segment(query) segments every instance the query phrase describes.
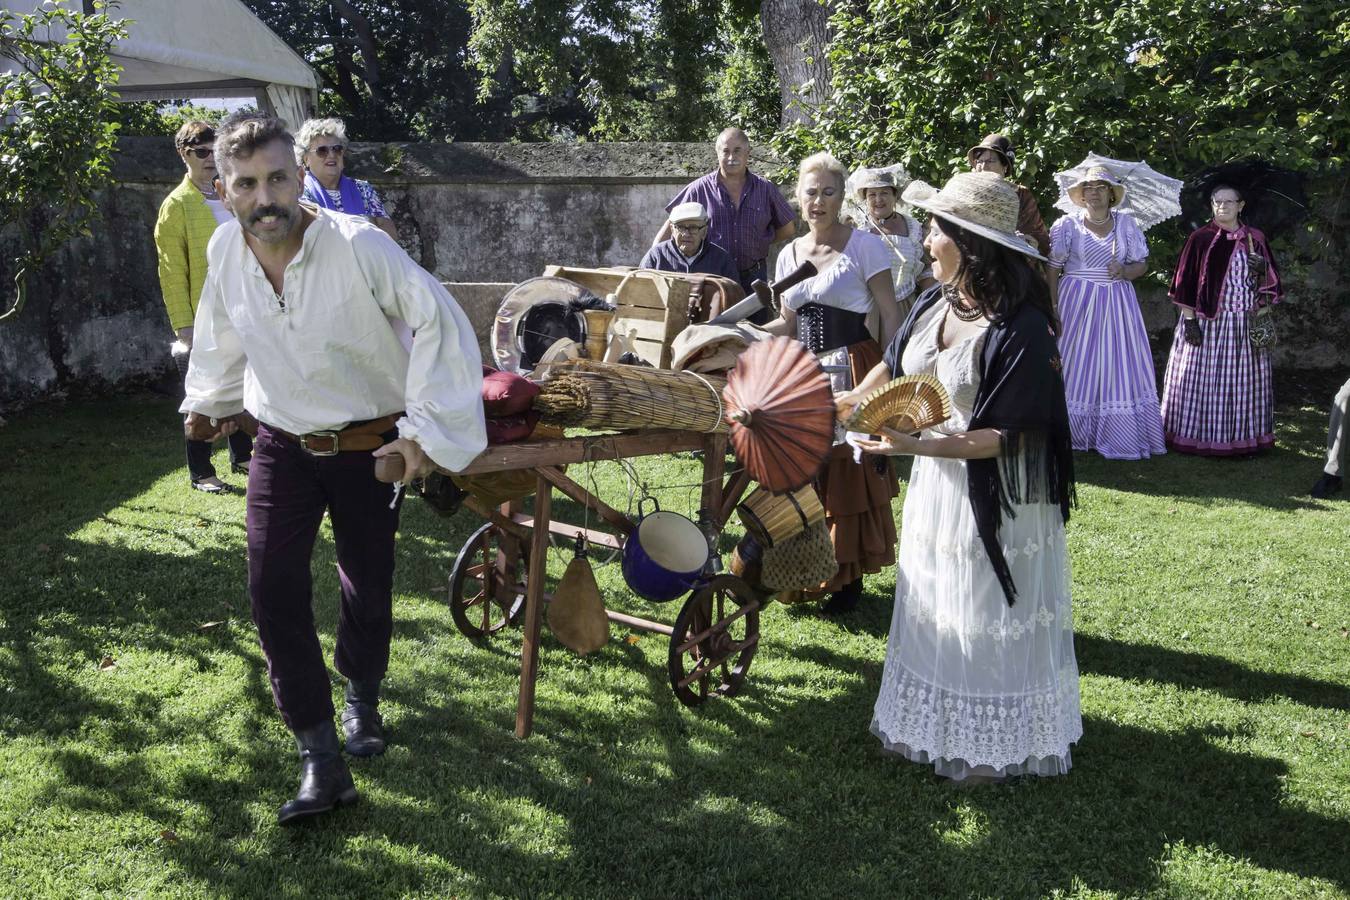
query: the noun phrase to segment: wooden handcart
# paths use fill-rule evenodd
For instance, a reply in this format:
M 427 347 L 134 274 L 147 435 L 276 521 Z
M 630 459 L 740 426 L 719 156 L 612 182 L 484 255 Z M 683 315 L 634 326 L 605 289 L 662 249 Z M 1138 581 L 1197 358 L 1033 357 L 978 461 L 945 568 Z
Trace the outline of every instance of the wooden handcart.
M 450 575 L 449 602 L 457 627 L 470 638 L 485 639 L 513 625 L 524 625 L 515 734 L 523 739 L 532 732 L 543 607 L 552 598 L 546 590 L 546 565 L 551 533 L 573 538 L 580 531 L 590 544 L 618 550 L 637 523 L 568 477 L 560 467 L 572 464 L 632 458 L 684 451 L 702 451 L 701 525 L 713 542 L 751 482 L 746 472 L 735 465 L 728 472 L 726 434 L 661 430 L 519 442 L 488 447 L 461 475 L 528 470 L 537 478 L 530 514 L 521 500 L 493 509 L 469 496 L 464 504 L 487 520 L 461 548 Z M 769 598 L 731 574 L 708 572 L 685 600 L 672 625 L 608 609 L 608 620 L 628 627 L 670 637 L 668 668 L 672 689 L 681 702 L 692 707 L 715 695 L 730 696 L 742 686 L 759 642 L 759 613 Z M 618 534 L 554 521 L 551 514 L 554 489 L 592 511 Z

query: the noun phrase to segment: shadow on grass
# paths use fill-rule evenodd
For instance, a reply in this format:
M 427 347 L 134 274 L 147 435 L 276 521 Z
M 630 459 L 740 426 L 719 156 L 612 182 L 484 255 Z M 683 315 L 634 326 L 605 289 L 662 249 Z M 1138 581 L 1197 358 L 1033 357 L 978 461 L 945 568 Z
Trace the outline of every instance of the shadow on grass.
M 1276 378 L 1276 448 L 1256 455 L 1239 457 L 1199 457 L 1171 451 L 1160 457 L 1136 461 L 1107 460 L 1090 451 L 1074 453 L 1077 482 L 1123 492 L 1206 501 L 1216 504 L 1243 503 L 1283 510 L 1322 509 L 1322 504 L 1307 495 L 1324 466 L 1329 405 L 1345 373 L 1314 371 L 1280 371 Z
M 545 636 L 536 735 L 523 743 L 512 738 L 519 632 L 476 648 L 451 630 L 443 609 L 396 607 L 395 671 L 388 684 L 393 745 L 386 757 L 353 763 L 363 803 L 293 830 L 275 828 L 272 811 L 294 791 L 297 762 L 271 702 L 243 596 L 244 558 L 232 545 L 179 556 L 69 540 L 37 559 L 51 588 L 6 607 L 0 638 L 0 680 L 15 688 L 3 728 L 47 738 L 58 777 L 40 787 L 33 804 L 116 818 L 140 815 L 179 836 L 154 852 L 203 893 L 271 896 L 328 893 L 619 896 L 799 894 L 833 896 L 1033 895 L 1086 889 L 1131 894 L 1164 889 L 1162 863 L 1180 842 L 1350 890 L 1350 826 L 1286 802 L 1286 763 L 1226 748 L 1236 733 L 1216 727 L 1161 732 L 1090 715 L 1069 776 L 975 791 L 952 791 L 919 766 L 884 756 L 866 729 L 880 676 L 879 652 L 863 661 L 818 642 L 795 648 L 788 673 L 752 669 L 743 696 L 687 711 L 673 698 L 664 672 L 665 639 L 621 640 L 580 661 Z M 193 662 L 200 671 L 235 665 L 246 675 L 223 716 L 208 706 L 169 713 L 164 698 L 135 693 L 123 703 L 92 692 L 29 642 L 37 627 L 94 666 L 100 647 L 114 641 Z M 1080 659 L 1086 670 L 1219 691 L 1253 703 L 1276 695 L 1327 708 L 1345 704 L 1346 688 L 1294 676 L 1261 673 L 1208 657 L 1079 637 Z M 400 593 L 443 595 L 446 568 L 474 523 L 468 515 L 442 521 L 411 503 L 405 506 L 396 584 Z M 314 558 L 320 632 L 331 645 L 337 587 L 330 543 L 325 538 Z M 890 596 L 871 593 L 847 627 L 881 637 L 890 623 Z M 136 526 L 92 501 L 78 515 Z M 156 761 L 194 746 L 194 762 L 175 768 Z M 108 725 L 93 746 L 82 740 L 92 718 Z M 230 628 L 196 630 L 229 609 Z M 833 677 L 825 689 L 811 669 L 828 669 Z M 131 582 L 140 596 L 117 596 Z M 778 615 L 815 615 L 801 607 Z
M 1154 645 L 1121 642 L 1093 635 L 1077 634 L 1074 639 L 1080 671 L 1143 682 L 1168 682 L 1185 689 L 1212 691 L 1243 702 L 1259 702 L 1284 698 L 1303 705 L 1350 712 L 1350 686 L 1289 674 L 1258 671 L 1214 655 L 1182 652 Z

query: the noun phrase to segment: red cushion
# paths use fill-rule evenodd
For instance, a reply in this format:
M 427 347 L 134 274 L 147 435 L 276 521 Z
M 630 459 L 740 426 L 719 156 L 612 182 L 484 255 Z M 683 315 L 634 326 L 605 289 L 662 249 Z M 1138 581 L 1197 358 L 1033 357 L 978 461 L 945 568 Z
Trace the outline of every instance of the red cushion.
M 488 417 L 517 416 L 527 412 L 531 409 L 533 401 L 540 391 L 539 387 L 527 379 L 516 374 L 497 370 L 483 365 L 483 379 L 482 396 L 485 413 Z
M 530 436 L 540 418 L 540 412 L 532 410 L 522 415 L 503 417 L 490 417 L 485 420 L 487 439 L 490 445 L 507 443 L 524 440 Z

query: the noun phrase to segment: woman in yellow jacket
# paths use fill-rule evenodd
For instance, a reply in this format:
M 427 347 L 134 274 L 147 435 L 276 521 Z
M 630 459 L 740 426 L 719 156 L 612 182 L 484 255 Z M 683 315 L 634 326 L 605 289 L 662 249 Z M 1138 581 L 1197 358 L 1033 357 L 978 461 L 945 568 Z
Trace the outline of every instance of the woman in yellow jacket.
M 175 359 L 184 378 L 193 337 L 193 320 L 206 277 L 208 243 L 216 227 L 234 218 L 217 195 L 212 182 L 216 174 L 213 152 L 215 133 L 211 124 L 200 121 L 189 121 L 180 128 L 175 138 L 175 146 L 187 169 L 183 182 L 167 196 L 160 208 L 154 231 L 161 289 L 171 326 L 181 347 L 175 345 Z M 211 461 L 211 443 L 206 441 L 187 440 L 186 455 L 191 484 L 194 489 L 215 494 L 229 489 L 218 477 Z M 251 438 L 237 431 L 228 438 L 232 471 L 247 475 L 252 446 Z

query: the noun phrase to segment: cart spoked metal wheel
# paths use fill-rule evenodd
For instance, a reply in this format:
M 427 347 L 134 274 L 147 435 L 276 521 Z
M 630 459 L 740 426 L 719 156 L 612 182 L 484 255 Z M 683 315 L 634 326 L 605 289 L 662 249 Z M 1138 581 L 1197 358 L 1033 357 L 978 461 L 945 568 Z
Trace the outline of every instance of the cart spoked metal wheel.
M 493 523 L 487 523 L 474 532 L 462 547 L 452 568 L 449 587 L 449 604 L 455 624 L 464 635 L 476 639 L 486 638 L 508 626 L 517 624 L 525 606 L 528 551 L 524 543 L 502 533 Z
M 759 611 L 764 603 L 746 582 L 736 576 L 723 574 L 716 576 L 690 594 L 674 623 L 669 654 L 669 671 L 672 688 L 681 702 L 690 707 L 699 705 L 711 695 L 732 696 L 739 690 L 745 679 L 759 642 Z

